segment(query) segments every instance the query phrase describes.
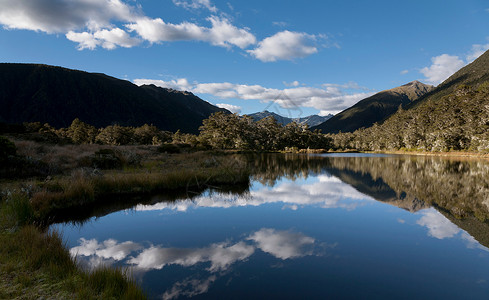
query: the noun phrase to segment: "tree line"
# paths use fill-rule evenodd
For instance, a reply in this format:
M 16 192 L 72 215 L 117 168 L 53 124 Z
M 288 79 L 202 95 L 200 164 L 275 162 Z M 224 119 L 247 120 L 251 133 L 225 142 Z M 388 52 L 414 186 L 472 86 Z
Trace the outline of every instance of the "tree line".
M 460 85 L 455 91 L 435 101 L 429 99 L 410 109 L 403 110 L 401 106 L 398 111 L 383 123 L 360 129 L 352 133 L 341 133 L 327 136 L 333 139 L 334 149 L 355 149 L 363 151 L 390 150 L 435 151 L 464 151 L 485 152 L 489 151 L 489 82 L 485 82 L 476 87 L 464 85 Z
M 212 114 L 209 118 L 204 120 L 198 135 L 179 132 L 174 133 L 159 130 L 156 126 L 146 124 L 140 127 L 129 127 L 113 125 L 98 129 L 76 118 L 69 127 L 56 129 L 48 124 L 34 123 L 27 123 L 22 126 L 26 132 L 39 134 L 44 141 L 57 143 L 63 141 L 76 144 L 134 145 L 183 145 L 203 150 L 209 149 L 265 151 L 286 151 L 295 152 L 301 149 L 320 149 L 341 151 L 351 149 L 362 151 L 404 150 L 421 151 L 466 151 L 489 152 L 489 82 L 485 82 L 476 87 L 461 85 L 454 92 L 435 101 L 429 99 L 410 109 L 399 108 L 398 112 L 393 115 L 382 124 L 377 123 L 368 128 L 363 128 L 351 133 L 323 134 L 318 130 L 312 131 L 307 126 L 293 122 L 284 126 L 280 124 L 271 116 L 255 122 L 251 117 L 219 112 Z
M 310 131 L 307 125 L 298 124 L 294 122 L 284 126 L 280 124 L 271 116 L 256 122 L 249 116 L 240 116 L 236 114 L 218 112 L 203 121 L 199 135 L 189 134 L 178 131 L 174 133 L 159 130 L 156 126 L 146 124 L 139 127 L 131 127 L 116 125 L 111 125 L 104 128 L 97 128 L 78 119 L 74 120 L 69 127 L 56 129 L 48 124 L 43 124 L 36 122 L 23 124 L 22 129 L 23 134 L 34 134 L 41 141 L 57 143 L 120 145 L 155 145 L 176 144 L 201 149 L 243 150 L 260 151 L 296 151 L 300 149 L 328 149 L 332 147 L 332 139 L 322 134 L 318 131 Z

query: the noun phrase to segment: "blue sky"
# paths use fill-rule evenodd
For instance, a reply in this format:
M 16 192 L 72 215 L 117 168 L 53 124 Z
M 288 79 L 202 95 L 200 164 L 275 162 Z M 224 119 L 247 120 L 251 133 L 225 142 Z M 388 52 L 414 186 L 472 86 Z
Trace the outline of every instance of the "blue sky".
M 371 94 L 416 80 L 436 85 L 489 48 L 489 3 L 483 0 L 365 1 L 290 1 L 139 0 L 0 0 L 0 61 L 50 64 L 92 72 L 100 72 L 138 84 L 153 83 L 160 86 L 189 90 L 207 101 L 243 113 L 250 113 L 267 109 L 294 117 L 318 113 L 337 113 Z

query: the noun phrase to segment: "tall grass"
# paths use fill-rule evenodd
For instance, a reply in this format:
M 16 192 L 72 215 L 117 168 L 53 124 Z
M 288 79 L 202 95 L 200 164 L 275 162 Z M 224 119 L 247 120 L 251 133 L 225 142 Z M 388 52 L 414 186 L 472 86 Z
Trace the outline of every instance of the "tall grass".
M 116 171 L 107 171 L 103 174 L 93 174 L 83 169 L 73 171 L 70 177 L 62 177 L 52 181 L 39 184 L 38 191 L 34 193 L 31 202 L 38 217 L 43 220 L 59 210 L 82 206 L 98 202 L 108 198 L 107 196 L 135 194 L 144 194 L 183 189 L 201 189 L 212 186 L 241 184 L 249 182 L 249 171 L 245 163 L 241 163 L 230 157 L 214 158 L 210 159 L 208 155 L 188 155 L 185 160 L 180 161 L 180 156 L 172 161 L 167 161 L 163 164 L 150 164 L 150 167 Z
M 13 233 L 0 233 L 0 298 L 16 298 L 35 299 L 39 298 L 60 299 L 146 299 L 145 295 L 133 280 L 132 281 L 124 270 L 104 268 L 88 273 L 81 271 L 71 257 L 59 234 L 54 231 L 43 232 L 30 224 Z
M 0 228 L 11 228 L 18 227 L 29 224 L 33 223 L 35 219 L 34 212 L 29 199 L 28 195 L 24 193 L 12 193 L 4 197 L 0 203 Z

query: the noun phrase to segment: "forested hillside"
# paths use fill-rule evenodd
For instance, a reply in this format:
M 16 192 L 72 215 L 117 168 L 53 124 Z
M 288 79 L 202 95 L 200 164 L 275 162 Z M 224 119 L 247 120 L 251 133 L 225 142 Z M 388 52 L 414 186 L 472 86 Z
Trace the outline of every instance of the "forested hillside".
M 333 136 L 336 146 L 340 148 L 355 148 L 361 150 L 391 150 L 404 148 L 431 151 L 446 151 L 453 150 L 476 151 L 489 151 L 489 52 L 487 52 L 472 63 L 458 71 L 425 97 L 423 97 L 405 109 L 400 109 L 382 124 L 378 124 L 366 129 L 358 130 L 353 133 L 346 133 Z

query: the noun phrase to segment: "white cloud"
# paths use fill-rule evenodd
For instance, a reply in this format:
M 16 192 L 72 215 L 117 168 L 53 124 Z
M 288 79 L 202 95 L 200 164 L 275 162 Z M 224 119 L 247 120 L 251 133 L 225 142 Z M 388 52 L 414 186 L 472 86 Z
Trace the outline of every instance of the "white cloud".
M 87 49 L 94 50 L 97 46 L 101 46 L 106 49 L 110 50 L 114 49 L 118 46 L 128 48 L 138 45 L 141 41 L 139 39 L 131 37 L 128 33 L 123 30 L 119 28 L 115 28 L 110 30 L 105 29 L 94 32 L 96 33 L 84 32 L 79 33 L 70 31 L 66 34 L 66 38 L 70 40 L 79 44 L 77 47 L 80 50 Z
M 178 24 L 165 23 L 161 18 L 149 18 L 142 13 L 141 9 L 129 5 L 119 0 L 59 0 L 55 1 L 47 0 L 26 1 L 10 0 L 0 0 L 0 23 L 9 29 L 22 29 L 47 32 L 51 34 L 58 33 L 64 33 L 68 39 L 79 44 L 78 49 L 94 49 L 99 46 L 109 50 L 118 47 L 132 47 L 140 44 L 141 40 L 118 27 L 124 27 L 144 40 L 153 43 L 176 41 L 200 41 L 207 42 L 213 45 L 229 48 L 234 46 L 245 48 L 256 43 L 256 37 L 246 28 L 239 28 L 231 24 L 229 20 L 223 17 L 212 16 L 206 19 L 211 23 L 211 27 L 204 27 L 194 23 L 184 21 Z M 205 8 L 215 13 L 218 9 L 208 0 L 175 0 L 175 4 L 188 8 Z M 123 23 L 116 26 L 115 23 Z
M 347 108 L 353 105 L 359 101 L 372 95 L 373 93 L 351 82 L 343 85 L 331 84 L 324 84 L 321 88 L 315 87 L 300 86 L 291 88 L 281 89 L 276 89 L 268 88 L 258 85 L 250 85 L 236 84 L 227 82 L 219 83 L 198 83 L 196 82 L 190 83 L 186 78 L 168 81 L 147 79 L 135 79 L 133 82 L 138 85 L 149 84 L 153 84 L 157 86 L 179 90 L 184 90 L 202 94 L 209 94 L 222 99 L 228 99 L 259 100 L 266 103 L 273 103 L 280 107 L 287 109 L 292 109 L 302 107 L 311 107 L 320 110 L 322 115 L 326 115 L 330 113 L 334 114 Z
M 419 213 L 423 215 L 416 223 L 429 229 L 428 235 L 440 239 L 451 238 L 461 231 L 460 229 L 441 214 L 433 208 L 429 208 L 431 209 L 424 210 Z
M 147 17 L 141 18 L 134 22 L 125 26 L 131 31 L 134 31 L 144 39 L 152 43 L 175 41 L 188 41 L 192 40 L 208 42 L 215 46 L 230 47 L 234 45 L 240 48 L 244 48 L 257 42 L 255 36 L 246 29 L 238 28 L 233 25 L 226 19 L 213 16 L 206 19 L 211 23 L 212 27 L 202 27 L 193 23 L 185 22 L 178 24 L 165 23 L 161 18 L 151 19 Z
M 15 0 L 0 0 L 0 23 L 6 27 L 12 29 L 24 29 L 38 31 L 42 31 L 48 33 L 65 33 L 69 31 L 84 28 L 88 28 L 92 30 L 97 30 L 106 27 L 111 27 L 111 20 L 128 21 L 133 20 L 139 16 L 139 11 L 119 0 L 59 0 L 55 1 L 49 0 L 21 1 Z
M 475 60 L 489 49 L 489 42 L 488 44 L 481 45 L 483 44 L 476 44 L 472 45 L 472 49 L 466 57 L 467 63 L 469 63 Z
M 86 32 L 78 33 L 71 31 L 70 31 L 66 34 L 66 38 L 74 42 L 78 43 L 77 49 L 81 50 L 86 49 L 94 50 L 96 47 L 100 45 L 100 40 L 96 39 L 93 34 Z
M 443 54 L 432 58 L 432 65 L 429 67 L 425 67 L 419 71 L 426 77 L 426 81 L 432 84 L 437 85 L 442 82 L 465 65 L 464 61 L 463 61 L 457 56 L 452 56 L 447 54 Z
M 256 242 L 259 248 L 263 251 L 273 255 L 277 258 L 284 260 L 291 258 L 294 258 L 312 254 L 312 249 L 309 248 L 315 243 L 314 238 L 308 237 L 301 233 L 286 231 L 278 231 L 274 229 L 267 228 L 263 228 L 249 236 L 248 239 Z
M 94 33 L 94 37 L 100 40 L 103 48 L 109 49 L 113 49 L 118 46 L 128 48 L 135 46 L 141 42 L 138 39 L 130 37 L 128 33 L 123 30 L 119 28 L 115 28 L 110 30 L 105 29 L 98 31 Z
M 409 70 L 404 70 L 399 73 L 402 75 L 404 75 L 409 73 Z
M 241 111 L 242 107 L 234 105 L 223 103 L 219 103 L 215 106 L 226 109 L 233 113 L 241 113 Z
M 212 12 L 215 13 L 218 11 L 217 7 L 212 4 L 210 0 L 172 0 L 175 5 L 178 6 L 182 7 L 188 10 L 207 9 Z
M 253 33 L 246 27 L 240 28 L 232 24 L 225 14 L 216 15 L 219 10 L 210 0 L 173 0 L 174 4 L 189 10 L 200 9 L 205 9 L 214 14 L 206 19 L 210 26 L 202 26 L 195 22 L 183 21 L 175 24 L 166 22 L 161 18 L 150 18 L 144 14 L 140 5 L 133 6 L 121 0 L 30 0 L 26 1 L 12 0 L 0 0 L 0 22 L 6 29 L 21 29 L 45 32 L 49 34 L 65 34 L 66 38 L 78 44 L 77 48 L 81 50 L 102 47 L 109 50 L 119 47 L 129 48 L 140 44 L 143 40 L 152 43 L 180 41 L 199 41 L 226 48 L 238 47 L 244 49 L 256 44 L 257 40 Z M 295 32 L 283 31 L 261 41 L 255 49 L 247 51 L 253 56 L 263 61 L 275 61 L 281 59 L 289 60 L 306 56 L 317 52 L 316 42 L 324 36 Z
M 300 32 L 293 32 L 287 30 L 279 32 L 272 36 L 266 38 L 260 42 L 259 41 L 258 47 L 252 50 L 248 50 L 246 51 L 256 58 L 264 62 L 273 62 L 279 60 L 291 60 L 295 58 L 302 58 L 318 52 L 317 46 L 316 46 L 319 36 L 309 34 Z

